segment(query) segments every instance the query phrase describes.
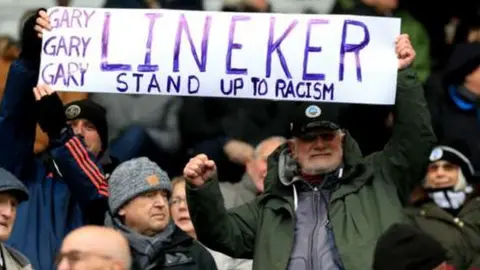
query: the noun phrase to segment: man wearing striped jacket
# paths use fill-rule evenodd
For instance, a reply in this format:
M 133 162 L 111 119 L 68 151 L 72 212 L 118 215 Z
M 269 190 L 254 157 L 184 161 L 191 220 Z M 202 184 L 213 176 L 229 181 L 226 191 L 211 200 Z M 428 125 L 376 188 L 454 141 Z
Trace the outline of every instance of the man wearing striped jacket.
M 39 70 L 39 59 L 41 39 L 37 38 L 33 28 L 37 17 L 32 17 L 25 25 L 22 41 L 22 53 L 19 59 L 12 63 L 8 76 L 4 95 L 0 108 L 0 166 L 11 172 L 21 180 L 29 190 L 30 200 L 19 205 L 17 209 L 17 217 L 11 237 L 7 243 L 27 256 L 30 260 L 34 269 L 41 270 L 50 270 L 55 268 L 53 262 L 63 239 L 69 232 L 85 224 L 102 224 L 105 211 L 107 207 L 108 187 L 102 168 L 97 163 L 107 146 L 107 128 L 104 109 L 90 101 L 79 101 L 63 106 L 57 94 L 45 85 L 36 86 Z M 34 155 L 33 150 L 36 122 L 40 124 L 41 128 L 50 136 L 50 147 L 39 155 Z

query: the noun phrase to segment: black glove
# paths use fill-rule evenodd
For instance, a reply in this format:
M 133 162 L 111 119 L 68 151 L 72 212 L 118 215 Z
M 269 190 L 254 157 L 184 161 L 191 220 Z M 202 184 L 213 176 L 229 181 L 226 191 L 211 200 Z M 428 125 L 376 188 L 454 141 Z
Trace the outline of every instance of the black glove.
M 20 58 L 26 60 L 36 68 L 39 69 L 40 64 L 42 41 L 37 35 L 37 33 L 34 29 L 36 24 L 36 20 L 39 16 L 39 12 L 42 10 L 46 12 L 47 9 L 41 8 L 33 15 L 26 21 L 23 27 L 21 38 L 21 49 Z
M 40 100 L 36 102 L 37 108 L 37 119 L 40 126 L 43 131 L 47 133 L 50 139 L 55 139 L 59 138 L 63 130 L 66 126 L 66 117 L 65 117 L 63 104 L 59 97 L 57 93 L 52 93 L 54 94 L 44 96 Z

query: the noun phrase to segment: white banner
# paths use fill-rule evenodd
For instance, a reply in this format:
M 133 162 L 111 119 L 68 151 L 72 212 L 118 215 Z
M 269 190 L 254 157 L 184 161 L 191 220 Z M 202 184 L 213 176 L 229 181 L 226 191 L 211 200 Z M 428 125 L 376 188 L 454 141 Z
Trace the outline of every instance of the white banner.
M 39 83 L 50 84 L 54 90 L 67 91 L 188 96 L 230 97 L 281 100 L 299 100 L 375 104 L 393 104 L 395 99 L 397 71 L 397 60 L 395 52 L 395 39 L 400 33 L 400 19 L 343 15 L 309 15 L 207 12 L 195 11 L 82 8 L 52 7 L 48 11 L 53 29 L 44 33 Z

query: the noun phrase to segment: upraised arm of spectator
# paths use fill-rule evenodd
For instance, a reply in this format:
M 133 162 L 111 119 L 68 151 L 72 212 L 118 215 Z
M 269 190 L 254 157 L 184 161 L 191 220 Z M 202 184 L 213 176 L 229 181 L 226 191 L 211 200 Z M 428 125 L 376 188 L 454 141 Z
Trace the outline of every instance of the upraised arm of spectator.
M 422 86 L 412 69 L 409 68 L 415 59 L 415 52 L 407 35 L 401 35 L 398 39 L 396 45 L 396 51 L 398 58 L 398 66 L 399 72 L 398 76 L 396 100 L 394 111 L 394 123 L 392 137 L 385 147 L 383 151 L 373 154 L 367 158 L 377 164 L 376 167 L 380 169 L 386 175 L 385 179 L 393 180 L 404 200 L 408 197 L 413 187 L 420 178 L 429 153 L 435 142 L 436 138 L 431 127 L 430 114 L 427 107 Z

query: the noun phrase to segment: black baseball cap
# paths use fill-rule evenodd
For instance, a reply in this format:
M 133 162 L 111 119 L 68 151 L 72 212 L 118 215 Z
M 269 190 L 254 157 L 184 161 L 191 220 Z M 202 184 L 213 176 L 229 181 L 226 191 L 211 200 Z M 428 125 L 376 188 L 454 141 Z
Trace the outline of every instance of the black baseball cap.
M 336 130 L 340 129 L 340 105 L 333 103 L 324 103 L 304 102 L 300 102 L 292 108 L 290 119 L 290 135 L 293 137 L 303 137 L 321 130 Z

